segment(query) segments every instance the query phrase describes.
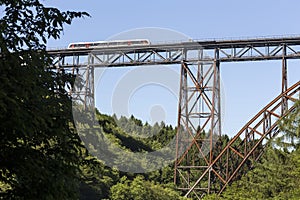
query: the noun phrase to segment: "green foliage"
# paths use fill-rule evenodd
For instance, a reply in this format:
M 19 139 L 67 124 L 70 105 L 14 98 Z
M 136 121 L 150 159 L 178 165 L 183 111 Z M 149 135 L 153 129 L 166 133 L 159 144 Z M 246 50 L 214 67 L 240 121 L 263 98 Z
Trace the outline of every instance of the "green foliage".
M 294 104 L 295 108 L 289 115 L 282 119 L 279 125 L 280 129 L 284 132 L 283 136 L 282 136 L 277 140 L 277 144 L 284 148 L 299 148 L 300 144 L 300 139 L 299 141 L 300 135 L 300 100 L 299 100 Z
M 81 180 L 80 193 L 80 199 L 82 200 L 99 199 L 103 199 L 108 197 L 110 188 L 112 186 L 119 180 L 119 173 L 116 169 L 112 169 L 106 166 L 98 160 L 92 157 L 89 157 L 85 159 L 85 161 L 81 166 L 82 176 Z
M 214 193 L 209 195 L 204 196 L 203 200 L 220 200 L 224 199 L 217 194 Z M 235 198 L 234 196 L 233 199 Z M 242 199 L 241 197 L 240 199 Z
M 72 20 L 79 17 L 90 16 L 85 12 L 69 12 L 71 11 L 63 12 L 60 11 L 56 8 L 50 7 L 46 7 L 38 0 L 13 0 L 7 1 L 1 0 L 0 4 L 4 9 L 4 16 L 0 20 L 0 30 L 1 34 L 0 41 L 0 45 L 2 52 L 8 52 L 9 49 L 15 52 L 20 51 L 24 51 L 24 49 L 34 50 L 41 49 L 45 49 L 45 44 L 47 43 L 47 39 L 51 38 L 58 39 L 63 29 L 63 24 L 71 24 Z
M 300 189 L 298 182 L 300 178 L 300 150 L 290 153 L 275 149 L 269 148 L 263 157 L 262 163 L 257 164 L 255 168 L 249 172 L 239 181 L 235 182 L 229 187 L 226 190 L 222 195 L 226 199 L 299 199 Z
M 126 177 L 122 177 L 122 178 L 119 183 L 118 183 L 111 188 L 111 199 L 114 200 L 143 200 L 147 199 L 166 200 L 174 200 L 187 199 L 182 197 L 172 188 L 167 186 L 166 186 L 155 184 L 154 183 L 149 181 L 145 181 L 143 177 L 141 176 L 137 176 L 133 181 L 129 181 Z
M 103 114 L 100 114 L 99 111 L 95 111 L 97 112 L 97 118 L 98 122 L 103 130 L 106 137 L 109 133 L 111 141 L 113 142 L 117 145 L 121 147 L 124 147 L 129 150 L 133 152 L 150 151 L 154 150 L 143 140 L 143 139 L 131 136 L 133 134 L 127 134 L 129 133 L 124 131 L 127 131 L 123 129 L 118 126 L 119 122 L 116 122 L 114 118 Z M 138 122 L 141 123 L 140 120 L 135 119 L 132 115 L 129 121 L 126 117 L 123 117 L 119 120 L 122 121 L 122 119 L 125 124 L 131 124 L 129 123 L 132 122 L 135 124 L 136 121 L 140 121 Z M 125 127 L 130 128 L 130 126 L 128 125 Z M 134 125 L 131 127 L 135 127 Z
M 176 130 L 170 125 L 170 126 L 165 125 L 162 121 L 160 124 L 156 123 L 152 126 L 151 126 L 146 122 L 144 125 L 141 120 L 137 119 L 132 115 L 129 119 L 123 116 L 118 119 L 116 117 L 112 118 L 114 119 L 117 126 L 122 130 L 121 132 L 125 133 L 126 137 L 129 138 L 128 135 L 129 133 L 135 141 L 133 141 L 136 145 L 140 143 L 137 141 L 139 141 L 146 145 L 147 147 L 141 147 L 137 150 L 131 150 L 136 151 L 140 151 L 142 150 L 151 151 L 160 149 L 166 146 L 170 141 L 170 140 L 174 138 L 176 134 Z M 126 146 L 128 147 L 132 145 L 132 142 L 131 144 Z M 150 145 L 151 148 L 149 148 Z
M 139 160 L 134 160 L 130 156 L 126 156 L 118 151 L 110 151 L 111 143 L 125 151 L 130 152 L 140 152 L 153 151 L 157 146 L 161 147 L 166 144 L 175 136 L 176 132 L 171 126 L 167 126 L 162 123 L 151 126 L 147 123 L 143 124 L 140 120 L 136 119 L 132 116 L 128 119 L 122 116 L 119 120 L 116 116 L 111 117 L 103 114 L 96 110 L 96 118 L 100 125 L 99 129 L 94 127 L 93 131 L 89 134 L 89 129 L 85 129 L 86 133 L 84 133 L 82 137 L 85 142 L 85 145 L 89 145 L 89 150 L 92 155 L 97 155 L 98 158 L 107 164 L 108 160 L 111 160 L 110 166 L 115 164 L 119 164 L 129 169 L 142 168 L 146 169 L 155 164 L 143 159 Z M 87 200 L 87 196 L 95 194 L 102 198 L 107 198 L 105 191 L 106 189 L 111 187 L 111 183 L 116 184 L 112 188 L 118 188 L 118 190 L 114 190 L 111 194 L 120 198 L 127 199 L 129 194 L 125 192 L 130 185 L 132 180 L 139 176 L 138 174 L 119 172 L 120 176 L 127 177 L 125 182 L 123 177 L 119 182 L 118 176 L 114 176 L 108 173 L 107 178 L 113 181 L 105 183 L 97 178 L 95 178 L 104 172 L 101 169 L 99 175 L 93 170 L 91 170 L 92 173 L 90 179 L 91 181 L 85 181 L 84 190 L 83 188 L 82 192 Z M 169 184 L 173 182 L 174 165 L 170 165 L 159 170 L 143 174 L 145 178 L 145 183 L 150 180 L 154 185 L 165 184 Z M 152 139 L 138 137 L 138 135 L 130 134 L 120 127 L 120 123 L 125 123 L 122 125 L 126 125 L 127 130 L 133 130 L 136 126 L 140 127 L 143 134 L 148 134 L 149 136 L 153 130 L 161 129 L 157 131 L 158 134 L 150 138 Z M 159 198 L 160 194 L 154 193 L 151 196 L 155 199 Z M 101 145 L 99 146 L 97 141 L 101 141 Z M 103 140 L 109 140 L 107 144 Z M 99 153 L 102 151 L 107 153 Z M 132 163 L 136 163 L 134 167 Z M 148 187 L 152 185 L 144 185 Z M 137 183 L 138 178 L 134 183 Z M 143 131 L 149 131 L 148 133 Z M 149 199 L 150 197 L 144 198 Z
M 44 50 L 48 38 L 58 38 L 63 28 L 63 24 L 70 24 L 73 18 L 87 16 L 87 13 L 73 12 L 61 12 L 57 9 L 44 7 L 38 0 L 12 0 L 10 1 L 0 1 L 0 5 L 4 8 L 3 16 L 0 20 L 0 80 L 1 84 L 0 89 L 0 163 L 0 199 L 77 199 L 80 168 L 79 167 L 84 158 L 80 139 L 75 133 L 72 120 L 71 103 L 70 98 L 65 90 L 65 86 L 72 83 L 73 77 L 63 72 L 59 73 L 46 69 L 51 63 L 51 59 Z

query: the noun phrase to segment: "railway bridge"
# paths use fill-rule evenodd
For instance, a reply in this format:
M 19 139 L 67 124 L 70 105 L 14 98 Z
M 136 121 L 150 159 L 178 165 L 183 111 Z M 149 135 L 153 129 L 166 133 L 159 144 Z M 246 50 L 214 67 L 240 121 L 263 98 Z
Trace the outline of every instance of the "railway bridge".
M 265 38 L 226 40 L 190 41 L 174 43 L 119 46 L 76 48 L 70 48 L 58 50 L 48 50 L 49 54 L 53 56 L 54 60 L 52 67 L 58 70 L 64 69 L 74 74 L 84 74 L 85 80 L 83 87 L 73 88 L 72 93 L 73 100 L 79 101 L 86 107 L 94 106 L 94 69 L 101 67 L 124 67 L 146 65 L 180 65 L 181 67 L 178 115 L 178 125 L 174 178 L 174 182 L 179 190 L 184 191 L 185 196 L 200 199 L 207 193 L 221 193 L 225 188 L 236 176 L 238 172 L 245 163 L 249 164 L 257 161 L 261 155 L 264 146 L 267 142 L 278 134 L 279 130 L 277 126 L 278 120 L 294 110 L 293 103 L 299 98 L 300 90 L 300 81 L 288 88 L 287 75 L 287 59 L 300 59 L 300 37 L 276 37 L 272 38 Z M 264 108 L 235 135 L 223 149 L 216 144 L 221 132 L 220 65 L 225 62 L 241 62 L 264 61 L 266 60 L 281 60 L 281 69 L 282 77 L 281 94 L 272 101 Z M 214 148 L 219 148 L 217 156 L 213 152 Z M 201 135 L 204 131 L 208 134 L 204 139 Z

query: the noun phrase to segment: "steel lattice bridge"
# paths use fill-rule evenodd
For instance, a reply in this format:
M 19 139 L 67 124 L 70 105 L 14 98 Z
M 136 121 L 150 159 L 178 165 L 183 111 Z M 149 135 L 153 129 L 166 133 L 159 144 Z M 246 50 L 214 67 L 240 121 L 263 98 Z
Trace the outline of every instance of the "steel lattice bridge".
M 94 106 L 94 69 L 98 67 L 122 67 L 146 65 L 160 65 L 177 64 L 181 65 L 178 118 L 178 125 L 175 168 L 174 173 L 174 182 L 178 188 L 184 192 L 185 196 L 199 199 L 208 193 L 221 193 L 230 182 L 238 178 L 240 171 L 247 171 L 260 157 L 268 141 L 279 133 L 278 120 L 294 110 L 294 102 L 299 99 L 300 89 L 300 81 L 288 89 L 287 78 L 287 59 L 300 59 L 300 37 L 284 37 L 282 38 L 266 38 L 231 40 L 190 41 L 167 44 L 151 44 L 140 46 L 133 46 L 75 49 L 67 49 L 47 51 L 54 57 L 53 68 L 60 70 L 68 70 L 72 73 L 84 76 L 85 83 L 79 87 L 75 85 L 72 91 L 72 97 L 86 106 Z M 220 64 L 224 62 L 255 61 L 260 60 L 282 60 L 282 81 L 281 94 L 272 101 L 251 120 L 224 146 L 217 140 L 221 137 L 220 71 Z

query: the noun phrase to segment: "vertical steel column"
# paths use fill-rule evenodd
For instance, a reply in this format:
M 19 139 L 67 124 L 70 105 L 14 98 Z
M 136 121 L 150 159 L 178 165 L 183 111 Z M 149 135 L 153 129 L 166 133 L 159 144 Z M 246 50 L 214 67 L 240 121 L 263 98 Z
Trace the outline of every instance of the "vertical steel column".
M 88 59 L 88 63 L 86 67 L 86 73 L 85 85 L 84 98 L 84 107 L 86 110 L 89 109 L 94 109 L 95 105 L 94 104 L 94 66 L 93 68 L 94 61 L 94 57 L 90 54 L 89 53 Z
M 213 159 L 213 144 L 215 144 L 217 139 L 221 136 L 221 116 L 220 91 L 220 70 L 219 53 L 219 49 L 216 48 L 214 54 L 214 65 L 213 63 L 214 69 L 214 77 L 213 81 L 214 81 L 213 85 L 212 108 L 212 115 L 211 128 L 212 126 L 210 137 L 211 137 L 210 142 L 210 163 L 212 163 Z
M 185 92 L 184 91 L 184 87 L 185 83 L 184 83 L 187 78 L 187 72 L 185 68 L 183 66 L 183 61 L 181 65 L 180 82 L 179 96 L 178 111 L 178 115 L 177 128 L 178 126 L 177 132 L 179 133 L 181 128 L 181 117 L 178 117 L 181 116 L 182 110 L 181 103 L 182 105 L 183 97 Z M 179 144 L 179 143 L 183 142 L 180 139 L 179 135 L 180 134 L 176 134 L 176 158 L 178 158 L 179 154 L 179 153 L 181 150 Z M 174 183 L 176 186 L 177 182 L 177 162 L 175 162 L 174 173 Z
M 209 164 L 211 165 L 217 155 L 216 154 L 221 152 L 222 148 L 222 146 L 218 145 L 217 144 L 217 143 L 221 136 L 221 94 L 220 73 L 220 66 L 219 53 L 219 49 L 215 47 L 214 54 L 214 71 L 213 100 L 214 110 L 213 115 L 212 126 L 211 141 L 210 148 L 211 146 L 210 155 L 210 162 Z M 214 169 L 210 168 L 208 172 L 209 174 L 209 186 L 208 195 L 211 191 L 215 191 L 218 189 L 216 189 L 218 182 L 211 183 L 213 178 L 214 180 L 215 174 L 211 175 L 212 172 L 213 174 L 213 170 L 218 171 L 223 167 L 220 163 L 217 163 Z
M 287 47 L 286 44 L 283 44 L 282 49 L 282 91 L 280 92 L 284 93 L 287 89 L 288 87 L 287 78 L 287 66 L 286 51 Z M 283 96 L 282 99 L 283 103 L 282 101 L 282 116 L 288 109 L 287 100 L 285 96 Z
M 217 93 L 218 97 L 217 98 L 218 118 L 218 137 L 221 137 L 222 133 L 222 129 L 221 118 L 222 120 L 221 111 L 222 111 L 221 104 L 222 99 L 221 98 L 221 82 L 220 69 L 220 65 L 219 48 L 215 49 L 215 62 L 217 74 Z

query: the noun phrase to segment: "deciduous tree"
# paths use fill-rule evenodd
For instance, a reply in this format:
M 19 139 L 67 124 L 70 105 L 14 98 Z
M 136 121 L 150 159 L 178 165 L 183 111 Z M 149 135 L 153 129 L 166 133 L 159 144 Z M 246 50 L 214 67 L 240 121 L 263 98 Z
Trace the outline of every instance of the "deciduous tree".
M 0 5 L 4 10 L 0 23 L 0 114 L 0 198 L 9 199 L 73 199 L 77 198 L 79 165 L 83 158 L 80 152 L 81 143 L 72 126 L 71 100 L 66 91 L 65 86 L 72 83 L 72 77 L 62 71 L 58 73 L 48 69 L 51 63 L 51 59 L 46 53 L 46 43 L 49 38 L 58 39 L 65 24 L 70 24 L 74 18 L 88 16 L 85 12 L 62 12 L 55 8 L 46 7 L 38 0 L 1 0 Z

